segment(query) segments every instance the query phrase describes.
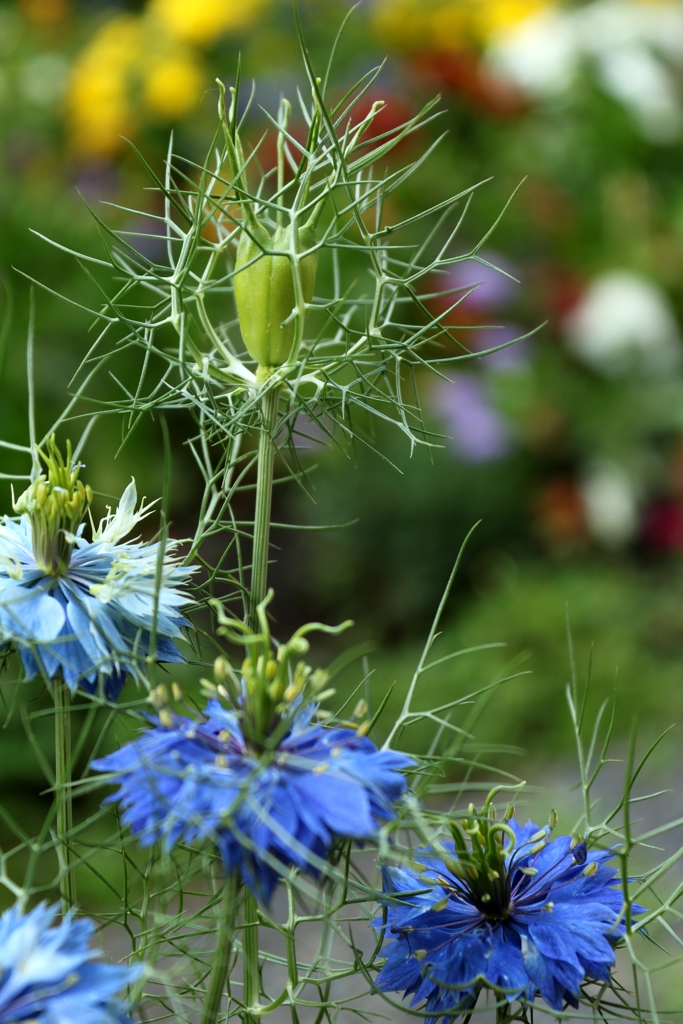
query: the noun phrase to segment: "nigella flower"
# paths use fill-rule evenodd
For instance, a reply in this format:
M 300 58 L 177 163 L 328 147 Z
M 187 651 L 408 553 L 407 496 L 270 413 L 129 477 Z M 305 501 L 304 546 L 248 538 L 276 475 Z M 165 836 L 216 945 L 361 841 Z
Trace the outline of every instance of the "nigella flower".
M 160 840 L 167 850 L 179 842 L 207 839 L 216 842 L 227 871 L 237 871 L 258 897 L 267 902 L 279 877 L 292 866 L 317 877 L 335 837 L 369 841 L 377 835 L 381 822 L 394 818 L 393 806 L 407 788 L 400 770 L 414 763 L 407 756 L 391 751 L 378 751 L 371 739 L 350 728 L 326 728 L 313 722 L 310 706 L 295 714 L 285 732 L 268 747 L 258 750 L 246 740 L 241 714 L 224 708 L 218 700 L 208 701 L 205 721 L 198 722 L 163 709 L 151 729 L 118 751 L 93 762 L 95 770 L 113 772 L 119 785 L 118 793 L 106 799 L 118 801 L 123 809 L 122 819 L 146 846 Z
M 387 959 L 377 978 L 378 989 L 412 995 L 411 1006 L 423 1003 L 430 1021 L 452 1021 L 454 1014 L 471 1011 L 483 987 L 493 987 L 501 998 L 531 1002 L 539 995 L 556 1011 L 568 1004 L 577 1008 L 583 983 L 593 981 L 609 984 L 617 943 L 626 930 L 622 915 L 624 898 L 616 869 L 607 865 L 611 851 L 587 851 L 585 844 L 564 836 L 548 842 L 550 830 L 529 823 L 468 822 L 465 829 L 473 838 L 470 853 L 457 826 L 451 826 L 456 842 L 444 844 L 445 856 L 428 849 L 416 855 L 425 868 L 422 873 L 406 867 L 385 867 L 386 932 L 394 939 L 384 948 Z M 645 909 L 634 905 L 636 914 Z
M 19 520 L 5 516 L 0 522 L 0 647 L 14 643 L 29 679 L 39 674 L 52 679 L 60 672 L 71 691 L 79 687 L 95 693 L 101 680 L 108 699 L 116 699 L 128 672 L 140 678 L 140 663 L 150 652 L 151 633 L 156 633 L 155 658 L 173 663 L 184 660 L 175 643 L 187 621 L 180 610 L 190 599 L 177 589 L 192 570 L 174 563 L 168 550 L 164 552 L 159 593 L 156 592 L 159 545 L 123 540 L 150 508 L 141 506 L 137 512 L 135 482 L 127 486 L 115 514 L 109 514 L 92 532 L 92 540 L 85 539 L 83 518 L 93 495 L 78 479 L 79 466 L 72 466 L 70 447 L 65 461 L 51 438 L 47 455 L 41 454 L 47 469 L 14 504 Z
M 130 1024 L 130 1019 L 123 1004 L 116 998 L 116 994 L 139 978 L 142 970 L 142 965 L 130 967 L 93 961 L 100 954 L 89 946 L 95 927 L 92 921 L 66 916 L 59 924 L 53 925 L 58 908 L 41 904 L 25 914 L 15 905 L 0 916 L 0 1024 L 26 1021 L 47 1024 Z

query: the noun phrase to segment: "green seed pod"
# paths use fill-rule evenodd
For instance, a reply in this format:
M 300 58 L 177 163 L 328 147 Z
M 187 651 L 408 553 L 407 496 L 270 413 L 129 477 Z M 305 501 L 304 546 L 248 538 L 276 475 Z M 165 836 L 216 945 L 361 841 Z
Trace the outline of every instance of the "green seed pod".
M 288 251 L 291 247 L 291 227 L 277 229 L 272 237 L 265 229 L 249 234 L 243 230 L 238 246 L 235 265 L 234 291 L 241 332 L 248 352 L 262 367 L 279 367 L 288 360 L 295 339 L 296 319 L 291 315 L 297 304 L 295 293 L 292 263 L 288 257 L 271 255 L 273 250 Z M 303 298 L 307 304 L 312 299 L 317 266 L 317 252 L 304 258 L 300 264 Z M 315 242 L 314 228 L 301 228 L 298 233 L 297 251 L 306 250 Z

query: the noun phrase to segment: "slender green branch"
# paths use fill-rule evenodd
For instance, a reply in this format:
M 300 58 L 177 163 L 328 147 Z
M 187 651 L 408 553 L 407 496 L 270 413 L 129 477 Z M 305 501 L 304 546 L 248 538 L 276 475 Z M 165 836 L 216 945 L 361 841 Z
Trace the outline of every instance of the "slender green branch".
M 263 600 L 266 594 L 272 496 L 275 452 L 274 433 L 278 407 L 279 387 L 270 387 L 262 398 L 262 409 L 263 421 L 259 435 L 258 456 L 258 468 L 254 528 L 249 625 L 251 630 L 257 632 L 259 625 L 257 611 L 258 606 Z
M 53 684 L 53 692 L 55 708 L 55 788 L 57 811 L 58 852 L 60 868 L 60 891 L 63 914 L 76 905 L 76 895 L 73 856 L 69 838 L 73 825 L 71 782 L 71 710 L 70 691 L 61 677 L 56 677 Z
M 216 945 L 206 998 L 201 1017 L 201 1024 L 215 1024 L 220 1012 L 222 999 L 226 987 L 234 936 L 234 926 L 240 891 L 240 880 L 237 872 L 231 872 L 225 880 L 223 892 L 218 911 L 218 928 Z

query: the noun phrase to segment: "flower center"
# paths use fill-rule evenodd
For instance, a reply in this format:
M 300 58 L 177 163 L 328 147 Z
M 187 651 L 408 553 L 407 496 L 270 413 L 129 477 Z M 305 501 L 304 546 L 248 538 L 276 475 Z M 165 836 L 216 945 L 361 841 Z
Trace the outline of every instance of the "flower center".
M 484 919 L 491 921 L 503 921 L 512 913 L 513 905 L 510 887 L 510 876 L 514 870 L 532 876 L 538 872 L 532 867 L 516 867 L 514 848 L 517 842 L 516 834 L 509 824 L 514 808 L 509 808 L 503 821 L 496 821 L 493 805 L 489 799 L 479 814 L 471 804 L 468 816 L 459 822 L 451 822 L 450 830 L 454 840 L 454 848 L 457 858 L 446 858 L 444 862 L 453 879 L 439 877 L 439 882 L 449 893 L 452 898 L 465 900 L 476 907 Z M 543 828 L 519 852 L 527 856 L 539 852 L 546 844 L 550 829 Z
M 73 463 L 71 444 L 67 441 L 66 456 L 64 460 L 52 434 L 46 445 L 47 453 L 38 448 L 38 453 L 45 466 L 45 471 L 36 478 L 14 504 L 14 512 L 27 515 L 31 523 L 33 552 L 37 567 L 49 575 L 63 575 L 68 570 L 77 530 L 92 499 L 92 490 L 78 479 L 81 466 Z

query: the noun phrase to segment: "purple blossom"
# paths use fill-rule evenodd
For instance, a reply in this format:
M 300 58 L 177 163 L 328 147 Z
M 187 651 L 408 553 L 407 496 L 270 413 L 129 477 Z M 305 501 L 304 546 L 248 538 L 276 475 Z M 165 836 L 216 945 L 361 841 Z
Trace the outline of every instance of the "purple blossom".
M 468 374 L 461 374 L 450 380 L 440 379 L 435 382 L 433 396 L 435 410 L 444 420 L 445 431 L 450 437 L 453 449 L 465 461 L 476 463 L 502 458 L 511 450 L 512 436 L 509 426 L 491 402 L 485 381 Z
M 516 280 L 517 272 L 515 267 L 497 252 L 481 252 L 480 257 L 485 263 L 473 258 L 453 264 L 447 273 L 445 287 L 452 289 L 473 290 L 463 301 L 459 309 L 474 312 L 486 312 L 503 308 L 511 303 L 516 296 L 519 286 Z M 457 296 L 453 295 L 451 301 L 455 301 Z

